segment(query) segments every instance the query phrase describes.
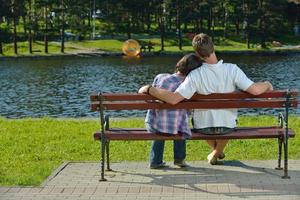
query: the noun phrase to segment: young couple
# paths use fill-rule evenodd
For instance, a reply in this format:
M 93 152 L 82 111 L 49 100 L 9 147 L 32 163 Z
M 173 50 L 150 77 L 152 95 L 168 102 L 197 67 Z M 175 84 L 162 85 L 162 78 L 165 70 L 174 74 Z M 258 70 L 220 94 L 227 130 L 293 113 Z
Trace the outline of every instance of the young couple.
M 208 35 L 202 33 L 197 35 L 193 38 L 192 45 L 196 54 L 189 54 L 183 57 L 176 65 L 176 72 L 173 74 L 160 74 L 155 77 L 153 84 L 144 86 L 139 89 L 139 93 L 147 93 L 163 101 L 174 105 L 185 99 L 190 99 L 196 93 L 202 94 L 221 93 L 229 93 L 239 89 L 254 95 L 258 95 L 267 91 L 274 90 L 270 82 L 252 82 L 236 64 L 224 63 L 216 57 L 212 40 Z M 193 130 L 206 134 L 225 134 L 229 133 L 236 127 L 237 109 L 217 109 L 208 110 L 210 109 L 193 110 Z M 149 110 L 145 119 L 146 127 L 149 132 L 159 133 L 176 134 L 181 133 L 187 138 L 191 136 L 191 131 L 189 127 L 189 118 L 187 110 Z M 224 149 L 229 140 L 206 140 L 211 148 L 211 152 L 207 157 L 208 163 L 213 165 L 217 163 L 217 160 L 225 158 Z M 150 168 L 154 169 L 161 168 L 166 166 L 163 161 L 164 141 L 153 141 L 150 154 Z M 185 159 L 186 155 L 186 149 L 185 140 L 174 141 L 174 165 L 181 167 L 186 167 Z

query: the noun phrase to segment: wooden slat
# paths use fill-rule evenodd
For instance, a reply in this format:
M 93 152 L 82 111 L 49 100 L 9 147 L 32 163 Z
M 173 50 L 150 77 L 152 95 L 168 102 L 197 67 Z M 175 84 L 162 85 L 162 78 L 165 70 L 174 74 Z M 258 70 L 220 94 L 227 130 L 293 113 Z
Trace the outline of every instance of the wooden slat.
M 277 90 L 275 91 L 267 92 L 263 94 L 256 96 L 250 94 L 245 92 L 235 92 L 231 93 L 215 94 L 206 95 L 196 94 L 192 97 L 192 100 L 207 99 L 233 99 L 254 98 L 285 98 L 286 92 L 286 90 Z M 141 100 L 154 100 L 158 99 L 148 95 L 144 94 L 132 93 L 104 93 L 103 95 L 102 93 L 103 100 L 110 101 L 122 101 Z M 92 93 L 90 97 L 91 101 L 97 101 L 98 99 L 98 93 L 94 92 L 95 93 Z M 290 91 L 291 97 L 297 97 L 298 95 L 298 90 L 292 90 Z
M 244 127 L 242 128 L 238 128 L 233 132 L 229 134 L 223 135 L 207 135 L 199 133 L 193 133 L 191 140 L 197 140 L 220 139 L 255 139 L 272 138 L 276 138 L 283 137 L 284 129 L 277 127 Z M 177 135 L 172 135 L 170 136 L 154 134 L 155 133 L 149 133 L 144 129 L 112 129 L 105 132 L 106 134 L 106 138 L 110 140 L 181 140 L 183 136 Z M 101 133 L 94 133 L 94 139 L 99 140 L 101 139 Z M 289 129 L 289 137 L 295 137 L 293 130 Z
M 104 108 L 107 110 L 135 110 L 158 109 L 220 109 L 227 108 L 225 109 L 234 108 L 281 108 L 285 106 L 285 99 L 269 99 L 267 100 L 229 100 L 199 101 L 195 102 L 193 101 L 183 102 L 173 105 L 165 103 L 153 102 L 143 102 L 145 101 L 137 102 L 103 102 Z M 98 110 L 99 102 L 93 102 L 91 105 L 91 109 L 94 111 Z M 291 107 L 297 107 L 297 100 L 293 100 Z
M 277 91 L 272 91 L 264 93 L 260 95 L 253 95 L 246 92 L 241 92 L 243 91 L 230 93 L 217 94 L 203 95 L 199 94 L 195 94 L 191 99 L 191 100 L 210 99 L 242 99 L 249 98 L 253 99 L 268 98 L 285 98 L 286 96 L 286 90 L 275 90 Z M 293 98 L 298 96 L 298 91 L 296 90 L 290 90 L 291 98 Z

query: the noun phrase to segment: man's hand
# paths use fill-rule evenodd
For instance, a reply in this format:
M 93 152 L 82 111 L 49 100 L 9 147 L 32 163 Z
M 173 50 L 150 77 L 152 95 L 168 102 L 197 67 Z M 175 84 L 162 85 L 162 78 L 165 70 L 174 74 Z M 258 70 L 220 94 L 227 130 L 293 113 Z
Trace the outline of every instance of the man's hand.
M 255 95 L 259 95 L 263 93 L 268 91 L 272 91 L 273 90 L 273 86 L 272 85 L 269 81 L 264 81 L 266 82 L 257 82 L 251 85 L 246 91 L 251 94 Z
M 268 91 L 273 91 L 273 87 L 271 83 L 269 81 L 265 81 L 265 83 L 269 86 Z

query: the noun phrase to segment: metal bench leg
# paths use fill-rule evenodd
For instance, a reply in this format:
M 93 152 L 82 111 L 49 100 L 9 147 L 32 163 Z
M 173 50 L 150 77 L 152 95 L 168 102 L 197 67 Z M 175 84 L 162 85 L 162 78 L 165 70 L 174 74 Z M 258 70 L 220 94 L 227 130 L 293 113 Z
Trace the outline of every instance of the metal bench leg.
M 107 162 L 107 171 L 112 171 L 112 169 L 110 167 L 109 150 L 109 146 L 110 142 L 108 139 L 106 143 L 106 148 Z
M 284 176 L 281 177 L 284 179 L 290 179 L 290 176 L 288 174 L 288 138 L 285 138 L 284 145 Z
M 290 98 L 291 96 L 289 91 L 288 89 L 286 96 L 285 113 L 285 126 L 284 141 L 283 140 L 284 144 L 284 176 L 281 177 L 284 179 L 290 179 L 290 176 L 288 176 L 288 142 L 289 136 L 288 132 L 289 132 L 288 128 L 289 116 Z
M 105 160 L 105 151 L 106 141 L 105 137 L 102 137 L 101 140 L 101 179 L 98 181 L 106 181 L 108 180 L 104 178 L 104 174 Z
M 113 171 L 110 169 L 110 165 L 109 152 L 109 148 L 110 142 L 107 138 L 106 143 L 106 148 L 107 164 L 107 171 Z M 110 115 L 105 115 L 104 118 L 105 123 L 104 126 L 105 130 L 109 130 L 110 125 L 109 116 Z
M 278 166 L 274 169 L 278 170 L 282 170 L 283 168 L 281 166 L 282 150 L 282 146 L 283 140 L 281 136 L 279 139 L 278 137 Z

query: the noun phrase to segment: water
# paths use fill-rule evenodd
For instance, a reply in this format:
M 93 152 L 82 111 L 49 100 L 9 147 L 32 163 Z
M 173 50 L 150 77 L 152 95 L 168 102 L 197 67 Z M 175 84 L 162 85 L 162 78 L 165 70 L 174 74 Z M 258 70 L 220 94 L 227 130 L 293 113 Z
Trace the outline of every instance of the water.
M 137 59 L 128 59 L 120 57 L 115 57 L 73 58 L 67 57 L 63 58 L 31 59 L 19 59 L 7 61 L 0 61 L 0 116 L 9 118 L 40 117 L 46 116 L 53 117 L 95 117 L 99 114 L 90 111 L 90 105 L 89 96 L 93 91 L 116 92 L 136 92 L 141 85 L 147 84 L 151 83 L 156 74 L 168 72 L 173 73 L 175 64 L 180 57 L 169 56 L 171 57 L 148 57 Z M 273 83 L 275 89 L 300 88 L 300 55 L 280 56 L 222 56 L 223 61 L 235 63 L 254 81 L 268 80 Z M 136 111 L 132 112 L 113 112 L 112 115 L 127 115 L 144 116 L 144 111 Z M 247 110 L 241 112 L 249 114 L 258 112 L 255 110 Z M 264 110 L 259 112 L 272 113 L 273 111 Z M 299 109 L 293 113 L 300 114 Z

